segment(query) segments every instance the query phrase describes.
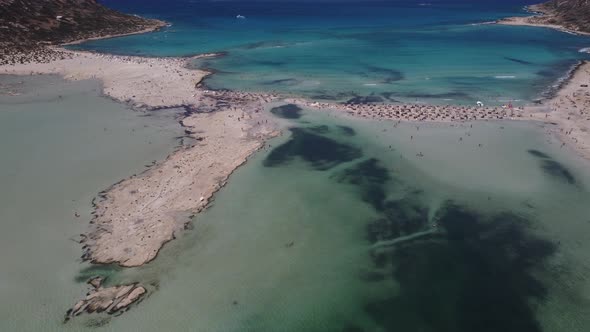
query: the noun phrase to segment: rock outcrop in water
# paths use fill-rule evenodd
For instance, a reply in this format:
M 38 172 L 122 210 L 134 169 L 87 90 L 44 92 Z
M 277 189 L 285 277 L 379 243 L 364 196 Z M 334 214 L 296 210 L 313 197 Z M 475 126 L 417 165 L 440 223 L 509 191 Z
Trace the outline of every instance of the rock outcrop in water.
M 44 59 L 49 60 L 57 55 L 43 46 L 57 44 L 92 38 L 97 38 L 153 30 L 163 26 L 164 22 L 126 14 L 104 7 L 95 0 L 0 0 L 0 64 L 15 62 L 41 61 Z
M 66 314 L 65 321 L 67 321 L 72 317 L 78 316 L 83 313 L 98 313 L 105 312 L 109 314 L 116 314 L 126 309 L 132 304 L 140 300 L 146 294 L 147 290 L 143 287 L 137 284 L 123 285 L 104 288 L 102 286 L 104 279 L 100 277 L 95 277 L 88 282 L 94 289 L 89 292 L 84 299 L 77 302 Z

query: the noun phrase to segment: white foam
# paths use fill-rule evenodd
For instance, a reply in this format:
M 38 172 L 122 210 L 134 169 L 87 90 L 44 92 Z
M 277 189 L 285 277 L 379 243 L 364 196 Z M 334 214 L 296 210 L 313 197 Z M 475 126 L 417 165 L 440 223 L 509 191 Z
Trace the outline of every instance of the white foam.
M 476 26 L 487 25 L 497 24 L 497 21 L 485 21 L 483 22 L 471 23 L 468 25 L 472 26 Z
M 590 47 L 585 47 L 587 48 L 583 48 L 578 51 L 581 53 L 590 53 Z
M 513 75 L 496 75 L 498 76 L 494 76 L 494 78 L 499 79 L 514 79 L 517 77 Z

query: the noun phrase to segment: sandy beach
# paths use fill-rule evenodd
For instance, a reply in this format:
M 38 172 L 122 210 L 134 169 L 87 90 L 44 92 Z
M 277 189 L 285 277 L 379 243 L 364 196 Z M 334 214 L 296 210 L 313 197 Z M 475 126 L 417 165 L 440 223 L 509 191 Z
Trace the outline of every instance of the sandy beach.
M 414 104 L 409 103 L 399 104 L 344 104 L 315 102 L 302 99 L 290 98 L 285 101 L 305 107 L 321 111 L 325 110 L 330 111 L 337 111 L 344 112 L 350 116 L 371 119 L 402 121 L 431 122 L 459 122 L 481 120 L 502 120 L 523 118 L 524 114 L 523 108 L 519 107 L 509 107 L 509 105 L 497 106 L 472 106 L 450 105 Z
M 586 61 L 575 68 L 568 79 L 564 81 L 551 99 L 544 100 L 539 104 L 531 104 L 523 107 L 489 106 L 478 107 L 474 106 L 413 104 L 346 104 L 322 103 L 294 98 L 285 100 L 294 104 L 320 111 L 330 111 L 343 112 L 350 116 L 359 118 L 385 120 L 421 122 L 455 122 L 501 120 L 534 120 L 547 124 L 546 128 L 550 135 L 554 135 L 562 142 L 562 146 L 569 146 L 586 160 L 590 160 L 590 62 Z
M 579 66 L 572 74 L 571 78 L 559 89 L 554 97 L 543 102 L 542 105 L 534 105 L 526 107 L 525 111 L 529 117 L 548 124 L 547 130 L 552 134 L 557 136 L 561 140 L 563 145 L 568 145 L 574 148 L 573 150 L 586 159 L 590 161 L 590 62 L 586 61 Z

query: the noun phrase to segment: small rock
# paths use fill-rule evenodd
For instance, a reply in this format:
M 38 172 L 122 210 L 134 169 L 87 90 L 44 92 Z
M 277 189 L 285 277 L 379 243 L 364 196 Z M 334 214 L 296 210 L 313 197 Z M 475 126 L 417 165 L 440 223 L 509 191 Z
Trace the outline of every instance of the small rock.
M 98 276 L 94 278 L 93 278 L 88 281 L 88 283 L 96 289 L 100 288 L 104 279 L 105 278 Z

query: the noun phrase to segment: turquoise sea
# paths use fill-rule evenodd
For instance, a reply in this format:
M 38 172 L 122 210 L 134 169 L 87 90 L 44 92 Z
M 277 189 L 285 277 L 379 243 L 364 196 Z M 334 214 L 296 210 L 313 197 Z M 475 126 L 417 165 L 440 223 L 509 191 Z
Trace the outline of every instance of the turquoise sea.
M 130 12 L 160 18 L 173 25 L 157 33 L 85 43 L 82 48 L 117 54 L 184 56 L 210 52 L 220 52 L 226 55 L 216 59 L 200 61 L 196 65 L 214 70 L 217 74 L 206 81 L 209 87 L 259 91 L 271 90 L 302 95 L 314 98 L 343 101 L 363 97 L 391 102 L 399 100 L 447 103 L 473 103 L 478 100 L 497 105 L 512 101 L 517 104 L 537 99 L 578 60 L 589 57 L 578 50 L 590 46 L 588 38 L 574 36 L 546 29 L 480 25 L 503 17 L 525 15 L 522 1 L 477 1 L 455 0 L 429 1 L 321 1 L 317 2 L 285 1 L 276 2 L 268 1 L 108 1 L 104 4 Z
M 99 96 L 97 82 L 69 83 L 54 77 L 0 77 L 0 84 L 19 90 L 21 96 L 0 96 L 0 152 L 9 162 L 0 164 L 0 179 L 8 189 L 0 201 L 0 263 L 0 331 L 314 331 L 535 332 L 588 331 L 590 327 L 590 204 L 588 164 L 547 134 L 542 124 L 531 122 L 477 122 L 458 124 L 421 124 L 347 119 L 335 114 L 273 107 L 285 134 L 271 141 L 232 175 L 228 184 L 216 196 L 210 208 L 193 219 L 190 229 L 165 246 L 155 261 L 138 268 L 123 269 L 111 266 L 93 266 L 79 261 L 80 245 L 70 240 L 85 231 L 92 209 L 91 200 L 98 192 L 171 152 L 181 134 L 174 110 L 140 114 Z M 111 53 L 171 56 L 223 51 L 222 57 L 194 64 L 216 70 L 205 84 L 214 89 L 273 90 L 320 99 L 394 102 L 398 100 L 471 103 L 481 99 L 488 103 L 529 102 L 539 97 L 585 55 L 577 51 L 590 45 L 590 39 L 543 29 L 471 24 L 522 13 L 522 3 L 449 1 L 411 2 L 293 2 L 105 0 L 106 4 L 128 12 L 165 19 L 173 25 L 157 33 L 91 42 L 76 47 Z M 110 284 L 140 281 L 152 290 L 146 299 L 119 317 L 97 314 L 78 317 L 64 324 L 63 313 L 85 293 L 85 280 L 94 275 L 106 275 Z

